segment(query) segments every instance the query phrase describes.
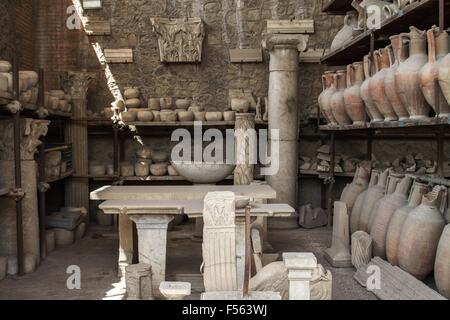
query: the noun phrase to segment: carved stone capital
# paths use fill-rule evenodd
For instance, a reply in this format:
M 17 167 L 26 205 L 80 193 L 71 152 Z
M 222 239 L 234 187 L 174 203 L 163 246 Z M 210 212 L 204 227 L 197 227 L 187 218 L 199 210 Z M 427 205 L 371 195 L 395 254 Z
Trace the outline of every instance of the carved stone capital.
M 33 160 L 37 147 L 41 144 L 40 137 L 47 134 L 50 121 L 44 120 L 36 120 L 25 118 L 27 119 L 21 119 L 21 160 Z M 0 141 L 0 160 L 14 160 L 14 121 L 7 118 L 7 120 L 0 120 L 0 135 L 2 138 Z
M 262 45 L 265 50 L 271 51 L 279 46 L 284 48 L 289 47 L 296 48 L 300 52 L 304 52 L 307 48 L 309 37 L 308 35 L 298 34 L 266 34 L 262 42 Z
M 88 72 L 68 71 L 63 77 L 64 86 L 66 91 L 71 95 L 73 100 L 86 100 L 87 94 L 88 89 L 92 81 L 97 78 L 97 74 L 93 72 Z

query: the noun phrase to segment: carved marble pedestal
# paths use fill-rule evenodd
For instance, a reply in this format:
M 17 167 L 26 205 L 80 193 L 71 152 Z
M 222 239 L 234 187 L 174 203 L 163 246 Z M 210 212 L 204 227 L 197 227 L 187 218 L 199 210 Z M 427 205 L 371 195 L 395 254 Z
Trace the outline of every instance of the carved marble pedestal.
M 331 247 L 325 251 L 325 257 L 331 265 L 335 267 L 340 268 L 352 267 L 352 262 L 351 258 L 349 245 L 350 241 L 349 228 L 349 219 L 347 207 L 345 203 L 338 201 L 334 205 L 333 232 L 332 233 L 332 243 Z
M 283 253 L 283 260 L 288 271 L 289 287 L 289 300 L 310 300 L 310 282 L 313 278 L 313 273 L 317 266 L 317 260 L 313 253 Z

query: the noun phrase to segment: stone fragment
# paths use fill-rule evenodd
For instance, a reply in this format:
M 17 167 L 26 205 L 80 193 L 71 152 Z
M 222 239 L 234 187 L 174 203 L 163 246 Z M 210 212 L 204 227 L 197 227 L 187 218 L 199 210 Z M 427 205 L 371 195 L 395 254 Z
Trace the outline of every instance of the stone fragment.
M 317 150 L 318 153 L 330 154 L 330 146 L 328 145 L 323 145 L 318 149 Z
M 55 236 L 55 241 L 56 247 L 65 246 L 73 244 L 75 236 L 74 231 L 66 230 L 67 229 L 53 228 L 55 229 L 50 229 L 54 232 Z
M 321 208 L 317 208 L 313 209 L 309 203 L 308 205 L 300 207 L 299 212 L 299 225 L 306 229 L 311 229 L 321 227 L 327 225 L 328 221 L 328 217 L 326 211 Z
M 330 271 L 325 269 L 320 263 L 314 270 L 313 273 L 312 278 L 310 282 L 310 300 L 332 300 L 332 275 Z
M 352 262 L 353 266 L 357 269 L 369 263 L 372 257 L 372 239 L 369 234 L 363 231 L 356 231 L 352 236 L 351 248 L 352 254 Z
M 340 268 L 351 267 L 352 265 L 349 244 L 350 240 L 349 231 L 349 219 L 347 207 L 345 203 L 338 201 L 334 205 L 334 217 L 333 221 L 332 244 L 331 248 L 327 249 L 325 252 L 325 257 L 330 264 L 335 267 Z
M 288 270 L 289 290 L 289 300 L 310 300 L 310 281 L 312 280 L 314 271 L 317 267 L 317 260 L 313 253 L 283 253 L 283 260 L 285 265 Z
M 186 282 L 173 282 L 163 281 L 165 282 L 161 282 L 159 289 L 162 295 L 168 300 L 182 300 L 187 296 L 191 295 L 191 284 Z
M 47 230 L 46 233 L 46 246 L 47 254 L 52 253 L 50 252 L 54 251 L 56 245 L 55 238 L 55 234 L 53 231 L 49 230 Z
M 86 223 L 83 222 L 79 224 L 75 231 L 75 239 L 78 240 L 82 239 L 84 237 L 86 229 Z
M 152 287 L 152 269 L 150 265 L 143 263 L 138 264 L 130 265 L 126 267 L 126 273 L 125 277 L 127 293 L 127 300 L 153 300 Z

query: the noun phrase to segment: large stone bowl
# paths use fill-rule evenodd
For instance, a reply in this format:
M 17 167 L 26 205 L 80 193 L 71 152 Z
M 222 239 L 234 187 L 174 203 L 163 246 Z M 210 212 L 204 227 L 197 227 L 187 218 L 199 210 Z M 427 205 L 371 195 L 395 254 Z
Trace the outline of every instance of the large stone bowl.
M 190 182 L 197 184 L 215 184 L 222 181 L 226 178 L 231 175 L 236 165 L 234 165 L 219 163 L 193 162 L 171 161 L 172 165 L 178 173 Z

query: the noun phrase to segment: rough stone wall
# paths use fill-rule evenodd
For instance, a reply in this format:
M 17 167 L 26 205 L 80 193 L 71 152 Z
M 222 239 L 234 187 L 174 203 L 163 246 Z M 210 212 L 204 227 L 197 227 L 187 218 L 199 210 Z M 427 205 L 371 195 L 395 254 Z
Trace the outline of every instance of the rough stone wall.
M 10 9 L 10 5 L 8 1 L 0 1 L 0 30 L 2 30 L 0 34 L 0 59 L 9 60 L 11 59 L 10 40 L 11 30 Z

